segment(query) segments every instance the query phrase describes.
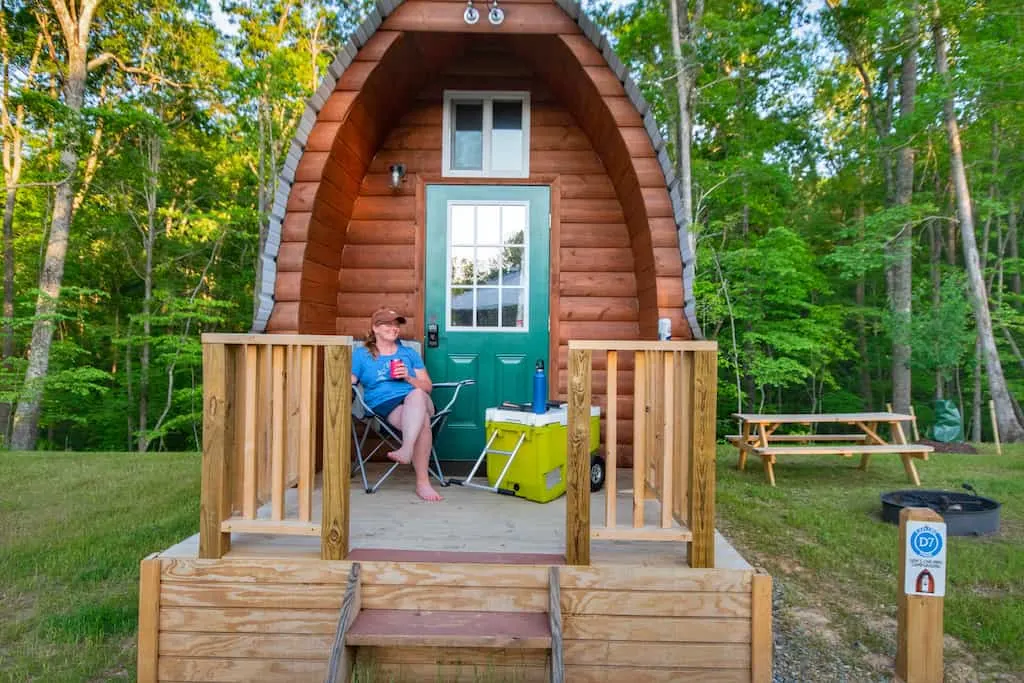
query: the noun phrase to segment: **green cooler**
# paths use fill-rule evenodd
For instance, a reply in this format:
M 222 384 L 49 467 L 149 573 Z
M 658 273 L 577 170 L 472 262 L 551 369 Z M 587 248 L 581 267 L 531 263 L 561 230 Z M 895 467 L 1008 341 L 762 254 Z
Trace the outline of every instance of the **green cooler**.
M 545 414 L 498 408 L 488 408 L 485 413 L 487 444 L 485 450 L 488 482 L 494 490 L 537 502 L 548 502 L 563 494 L 566 487 L 567 407 L 549 408 Z M 592 452 L 598 451 L 600 408 L 592 405 L 590 423 L 590 447 Z

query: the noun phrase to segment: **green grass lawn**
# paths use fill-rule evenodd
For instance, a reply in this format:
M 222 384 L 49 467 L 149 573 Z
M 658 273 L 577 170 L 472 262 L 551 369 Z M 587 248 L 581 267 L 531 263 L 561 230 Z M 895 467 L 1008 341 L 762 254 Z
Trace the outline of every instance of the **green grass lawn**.
M 0 681 L 83 681 L 134 680 L 139 560 L 194 533 L 198 525 L 200 466 L 198 454 L 0 453 Z M 718 452 L 718 525 L 748 559 L 772 573 L 783 594 L 783 618 L 809 620 L 825 646 L 855 658 L 869 652 L 890 658 L 895 652 L 897 528 L 881 521 L 879 494 L 885 491 L 909 487 L 898 458 L 876 456 L 868 473 L 856 470 L 857 460 L 823 456 L 782 458 L 776 468 L 778 488 L 768 487 L 758 461 L 741 474 L 735 469 L 736 449 L 723 445 Z M 1024 446 L 1006 448 L 1006 456 L 937 454 L 917 465 L 925 488 L 958 489 L 963 481 L 1003 503 L 1001 534 L 990 538 L 950 538 L 945 630 L 955 641 L 946 645 L 946 665 L 996 675 L 1024 671 Z
M 775 468 L 777 488 L 768 486 L 759 458 L 750 457 L 745 473 L 736 470 L 737 451 L 730 446 L 719 446 L 717 503 L 718 525 L 748 559 L 770 571 L 783 589 L 786 607 L 809 623 L 819 623 L 817 629 L 828 647 L 854 646 L 886 656 L 895 655 L 895 609 L 897 593 L 898 528 L 881 520 L 880 493 L 912 487 L 906 479 L 900 460 L 890 455 L 873 457 L 869 471 L 858 471 L 859 458 L 844 459 L 836 456 L 779 457 Z M 972 484 L 979 494 L 1002 502 L 1000 534 L 986 538 L 949 537 L 944 631 L 964 646 L 946 644 L 947 673 L 950 665 L 995 675 L 1024 671 L 1024 445 L 1005 447 L 1003 456 L 996 456 L 993 449 L 985 446 L 979 455 L 932 454 L 928 462 L 916 462 L 924 489 L 961 490 L 963 481 Z
M 135 680 L 139 562 L 145 555 L 164 549 L 197 531 L 200 481 L 200 459 L 197 454 L 21 453 L 0 453 L 0 606 L 0 681 L 84 681 Z

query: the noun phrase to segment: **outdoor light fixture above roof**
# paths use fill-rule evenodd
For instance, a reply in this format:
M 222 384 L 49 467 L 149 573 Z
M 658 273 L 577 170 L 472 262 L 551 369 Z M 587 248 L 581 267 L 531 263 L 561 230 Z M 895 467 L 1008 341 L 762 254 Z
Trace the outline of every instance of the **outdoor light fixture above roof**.
M 503 23 L 505 17 L 504 12 L 499 6 L 498 0 L 492 0 L 488 16 L 490 23 L 494 25 L 499 25 Z

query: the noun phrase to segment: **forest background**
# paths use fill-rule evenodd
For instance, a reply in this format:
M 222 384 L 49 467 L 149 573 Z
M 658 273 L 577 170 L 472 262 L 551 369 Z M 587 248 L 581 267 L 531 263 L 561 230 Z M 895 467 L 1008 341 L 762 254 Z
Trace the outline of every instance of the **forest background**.
M 986 404 L 993 399 L 1004 440 L 1024 439 L 1024 420 L 1014 397 L 1024 394 L 1024 305 L 1018 224 L 1024 202 L 1024 12 L 1016 0 L 622 0 L 585 3 L 585 9 L 604 29 L 660 120 L 679 174 L 684 213 L 696 251 L 698 318 L 705 336 L 720 341 L 720 432 L 734 410 L 839 411 L 915 406 L 926 425 L 934 398 L 958 403 L 972 441 L 992 437 Z M 364 2 L 150 0 L 0 0 L 2 157 L 4 171 L 2 357 L 0 368 L 0 432 L 10 447 L 86 450 L 198 450 L 201 442 L 201 332 L 249 330 L 256 265 L 279 171 L 308 98 L 345 40 L 372 5 Z

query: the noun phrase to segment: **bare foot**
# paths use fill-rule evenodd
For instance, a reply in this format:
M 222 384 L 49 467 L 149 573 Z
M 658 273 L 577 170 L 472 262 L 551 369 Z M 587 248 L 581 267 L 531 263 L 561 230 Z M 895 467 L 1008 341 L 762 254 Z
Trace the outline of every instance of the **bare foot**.
M 442 496 L 437 493 L 429 484 L 418 484 L 416 487 L 416 494 L 423 500 L 429 502 L 438 502 L 444 500 Z
M 388 452 L 387 457 L 392 460 L 401 464 L 410 464 L 412 456 L 408 451 L 399 450 Z

